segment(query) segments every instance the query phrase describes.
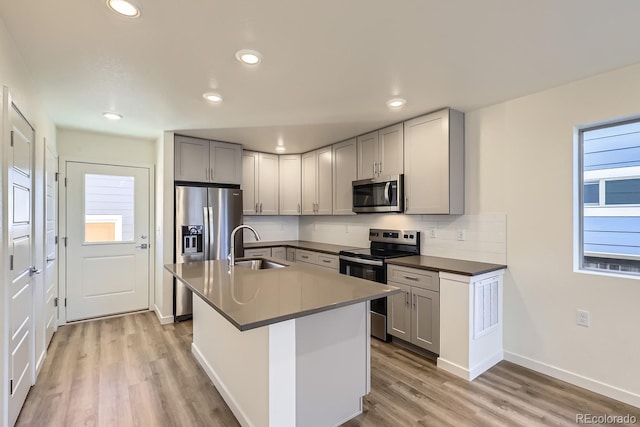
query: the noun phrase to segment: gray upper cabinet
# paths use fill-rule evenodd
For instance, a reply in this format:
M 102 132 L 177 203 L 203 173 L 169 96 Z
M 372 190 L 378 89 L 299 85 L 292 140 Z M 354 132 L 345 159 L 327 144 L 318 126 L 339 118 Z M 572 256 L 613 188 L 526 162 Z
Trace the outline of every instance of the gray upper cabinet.
M 405 214 L 464 214 L 464 113 L 451 109 L 445 109 L 404 122 Z
M 209 141 L 201 139 L 175 135 L 175 180 L 180 181 L 209 182 Z
M 279 155 L 279 211 L 280 215 L 301 215 L 301 156 L 297 154 L 295 155 Z
M 175 135 L 175 180 L 209 183 L 230 184 L 241 184 L 242 178 L 241 158 L 242 152 L 241 145 L 229 143 Z
M 272 154 L 244 151 L 242 155 L 242 167 L 243 181 L 242 185 L 243 193 L 243 215 L 278 215 L 279 160 L 277 155 Z
M 302 215 L 332 215 L 332 147 L 328 146 L 302 155 Z
M 358 168 L 357 179 L 362 179 L 375 178 L 387 175 L 395 175 L 404 173 L 404 149 L 403 124 L 399 123 L 377 131 L 362 135 L 357 138 L 357 154 Z
M 343 142 L 332 145 L 333 153 L 333 215 L 349 215 L 354 214 L 352 210 L 352 181 L 357 180 L 357 160 L 356 139 L 354 138 Z

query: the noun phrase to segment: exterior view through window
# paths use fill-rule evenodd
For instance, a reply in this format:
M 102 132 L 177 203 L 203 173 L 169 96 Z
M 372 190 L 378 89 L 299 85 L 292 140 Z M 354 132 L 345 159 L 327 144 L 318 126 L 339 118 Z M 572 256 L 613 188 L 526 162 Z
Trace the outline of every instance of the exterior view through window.
M 105 175 L 85 174 L 85 243 L 134 241 L 134 177 L 130 176 Z
M 580 257 L 582 269 L 606 271 L 640 276 L 640 120 L 626 122 L 580 130 L 581 158 L 581 190 L 580 194 L 581 212 L 580 224 L 581 240 Z

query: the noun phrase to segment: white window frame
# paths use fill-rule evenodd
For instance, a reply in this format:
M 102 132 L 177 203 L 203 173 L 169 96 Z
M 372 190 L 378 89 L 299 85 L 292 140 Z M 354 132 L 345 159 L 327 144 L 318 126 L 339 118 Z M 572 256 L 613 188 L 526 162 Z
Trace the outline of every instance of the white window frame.
M 605 194 L 605 184 L 606 180 L 640 178 L 640 166 L 607 169 L 605 170 L 584 171 L 584 158 L 583 133 L 600 128 L 617 126 L 640 121 L 640 117 L 636 117 L 576 127 L 574 133 L 574 272 L 627 278 L 640 280 L 640 274 L 629 272 L 584 267 L 584 256 L 591 256 L 623 260 L 640 260 L 640 257 L 615 254 L 584 252 L 584 216 L 640 216 L 640 205 L 606 205 Z M 600 181 L 599 190 L 599 205 L 591 204 L 584 206 L 584 183 Z

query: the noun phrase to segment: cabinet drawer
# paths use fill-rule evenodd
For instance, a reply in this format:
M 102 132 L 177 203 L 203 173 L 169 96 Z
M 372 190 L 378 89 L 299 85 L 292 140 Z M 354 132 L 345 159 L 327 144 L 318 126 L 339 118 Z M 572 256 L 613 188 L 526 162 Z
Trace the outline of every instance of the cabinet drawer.
M 300 262 L 304 262 L 308 263 L 317 264 L 317 255 L 319 255 L 315 252 L 297 249 L 296 252 L 296 261 Z
M 434 291 L 439 292 L 439 276 L 437 272 L 431 272 L 427 271 L 390 265 L 388 267 L 388 282 L 396 282 Z
M 254 249 L 245 249 L 244 252 L 244 256 L 247 257 L 270 257 L 271 255 L 271 248 L 258 248 Z
M 317 254 L 317 262 L 319 266 L 325 267 L 337 270 L 339 269 L 339 261 L 338 257 L 334 255 L 322 254 Z

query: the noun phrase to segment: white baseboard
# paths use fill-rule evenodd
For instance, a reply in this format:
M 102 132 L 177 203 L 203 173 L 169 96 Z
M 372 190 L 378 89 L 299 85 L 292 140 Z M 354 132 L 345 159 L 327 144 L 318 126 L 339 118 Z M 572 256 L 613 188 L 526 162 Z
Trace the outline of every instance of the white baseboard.
M 640 408 L 640 395 L 590 378 L 526 357 L 512 352 L 504 351 L 505 360 L 569 383 L 636 407 Z
M 502 351 L 498 352 L 469 369 L 466 368 L 454 363 L 440 357 L 437 358 L 437 367 L 464 379 L 471 381 L 499 362 L 504 359 L 504 353 Z
M 164 325 L 169 324 L 174 322 L 174 317 L 173 315 L 163 316 L 161 312 L 157 305 L 154 305 L 154 310 L 153 310 L 156 314 L 161 325 Z
M 253 427 L 249 419 L 248 419 L 235 400 L 230 394 L 227 388 L 213 369 L 206 360 L 196 345 L 192 342 L 192 353 L 214 385 L 217 390 L 232 411 L 239 423 L 244 427 Z
M 474 366 L 470 370 L 470 380 L 474 379 L 498 363 L 504 359 L 504 354 L 502 350 L 492 355 Z

